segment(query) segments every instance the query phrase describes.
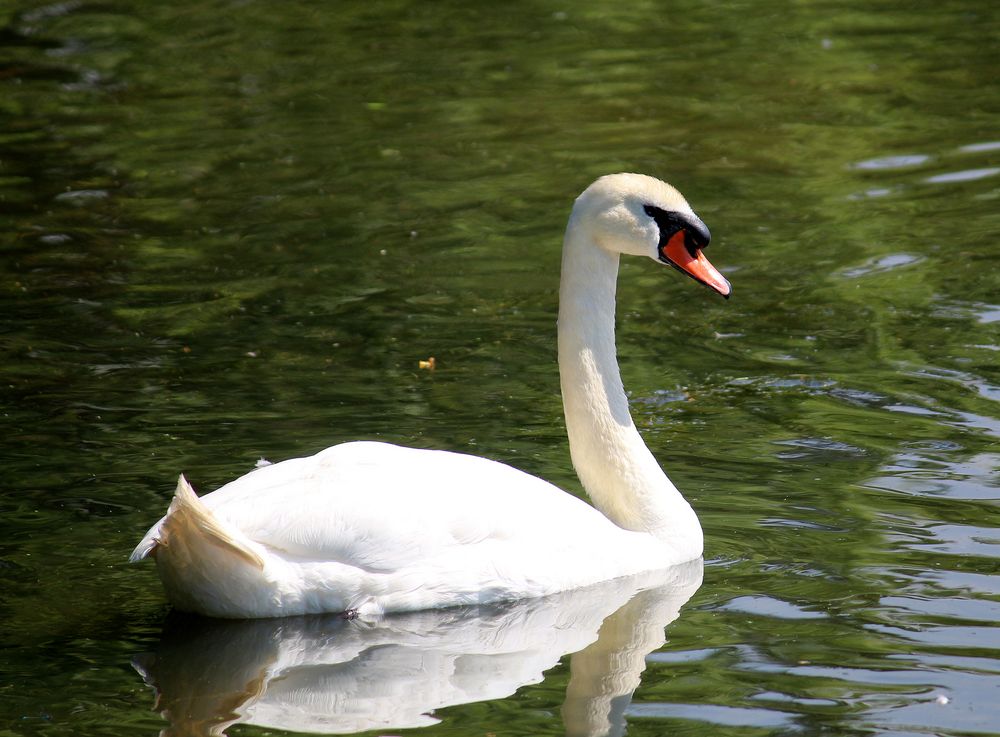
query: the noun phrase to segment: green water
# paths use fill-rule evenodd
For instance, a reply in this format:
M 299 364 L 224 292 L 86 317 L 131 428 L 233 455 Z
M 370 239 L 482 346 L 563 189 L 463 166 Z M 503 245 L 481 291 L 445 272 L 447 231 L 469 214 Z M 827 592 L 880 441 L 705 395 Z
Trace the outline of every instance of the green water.
M 0 351 L 0 735 L 153 734 L 167 725 L 130 661 L 149 653 L 177 660 L 194 641 L 208 654 L 286 634 L 172 625 L 153 567 L 126 565 L 129 550 L 165 508 L 181 469 L 204 492 L 252 468 L 258 458 L 284 459 L 356 437 L 467 451 L 503 460 L 578 492 L 564 439 L 553 343 L 560 239 L 572 198 L 597 175 L 629 169 L 663 177 L 680 188 L 714 233 L 710 256 L 735 285 L 728 303 L 670 271 L 626 261 L 620 278 L 619 355 L 635 418 L 654 452 L 700 514 L 707 540 L 704 580 L 650 656 L 631 701 L 618 699 L 630 735 L 1000 735 L 1000 118 L 1000 13 L 986 2 L 498 3 L 131 2 L 79 0 L 51 3 L 0 2 Z M 435 709 L 436 724 L 411 731 L 390 724 L 370 734 L 471 735 L 561 734 L 571 658 L 564 655 L 514 692 Z M 278 724 L 231 726 L 230 735 L 286 734 Z M 334 645 L 347 624 L 317 623 Z

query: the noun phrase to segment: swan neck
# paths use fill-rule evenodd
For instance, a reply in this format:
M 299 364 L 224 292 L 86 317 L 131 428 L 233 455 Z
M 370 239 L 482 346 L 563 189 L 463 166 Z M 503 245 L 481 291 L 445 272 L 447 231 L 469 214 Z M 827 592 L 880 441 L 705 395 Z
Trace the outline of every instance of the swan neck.
M 640 436 L 631 417 L 618 366 L 615 345 L 615 302 L 619 255 L 605 249 L 591 239 L 573 214 L 566 234 L 563 253 L 558 332 L 560 376 L 571 458 L 583 485 L 595 506 L 617 525 L 625 529 L 650 533 L 665 540 L 693 559 L 702 553 L 701 530 L 693 511 L 661 469 Z

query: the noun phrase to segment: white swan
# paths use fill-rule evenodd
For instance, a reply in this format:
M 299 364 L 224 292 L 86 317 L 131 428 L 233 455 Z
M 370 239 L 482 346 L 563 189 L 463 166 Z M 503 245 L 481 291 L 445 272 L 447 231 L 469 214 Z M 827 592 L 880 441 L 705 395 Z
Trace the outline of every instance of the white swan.
M 220 617 L 249 618 L 325 612 L 349 612 L 366 615 L 542 596 L 648 570 L 661 569 L 702 556 L 702 531 L 694 511 L 657 465 L 631 420 L 616 361 L 614 339 L 614 307 L 619 254 L 646 256 L 671 265 L 727 297 L 732 287 L 702 254 L 710 233 L 679 192 L 657 179 L 637 174 L 617 174 L 599 178 L 576 199 L 564 238 L 558 331 L 558 350 L 564 408 L 573 465 L 597 509 L 545 481 L 495 461 L 451 452 L 412 449 L 377 442 L 354 442 L 333 446 L 309 458 L 293 459 L 260 468 L 199 499 L 182 475 L 166 516 L 155 524 L 132 553 L 132 562 L 153 555 L 169 599 L 179 609 Z

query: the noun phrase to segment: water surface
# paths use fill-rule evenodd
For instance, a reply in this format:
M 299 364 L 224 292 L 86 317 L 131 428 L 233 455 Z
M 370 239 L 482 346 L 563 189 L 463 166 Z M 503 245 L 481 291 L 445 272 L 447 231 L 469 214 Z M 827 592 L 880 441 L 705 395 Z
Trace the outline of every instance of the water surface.
M 620 285 L 619 354 L 635 417 L 651 448 L 700 514 L 708 541 L 703 581 L 646 659 L 634 693 L 614 702 L 629 734 L 752 735 L 1000 735 L 1000 404 L 1000 113 L 998 16 L 987 3 L 948 1 L 924 7 L 903 3 L 517 3 L 478 8 L 459 3 L 15 2 L 0 7 L 0 415 L 4 470 L 0 503 L 0 731 L 29 735 L 156 733 L 166 725 L 132 662 L 170 651 L 176 635 L 153 570 L 124 563 L 133 545 L 166 506 L 179 470 L 206 492 L 267 458 L 277 461 L 358 437 L 469 451 L 508 462 L 580 493 L 567 458 L 553 342 L 560 238 L 572 198 L 599 174 L 630 169 L 664 177 L 682 190 L 715 234 L 709 254 L 735 285 L 729 302 L 648 263 L 625 262 Z M 563 734 L 571 663 L 566 652 L 555 653 L 510 692 L 438 703 L 418 734 Z M 231 735 L 296 733 L 273 722 L 229 727 Z

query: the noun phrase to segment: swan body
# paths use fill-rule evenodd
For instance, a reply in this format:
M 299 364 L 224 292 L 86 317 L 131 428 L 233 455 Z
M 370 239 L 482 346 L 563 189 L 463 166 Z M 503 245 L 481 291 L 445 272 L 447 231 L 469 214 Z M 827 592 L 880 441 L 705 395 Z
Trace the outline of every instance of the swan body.
M 674 187 L 637 173 L 598 178 L 575 202 L 564 239 L 559 318 L 559 360 L 564 407 L 572 461 L 594 507 L 545 481 L 498 462 L 454 452 L 412 449 L 378 442 L 352 442 L 334 446 L 315 455 L 261 467 L 199 499 L 182 475 L 167 514 L 151 528 L 132 554 L 132 561 L 153 556 L 169 599 L 180 609 L 219 617 L 246 618 L 349 611 L 361 616 L 537 597 L 698 559 L 702 553 L 702 532 L 694 511 L 661 470 L 632 423 L 614 352 L 614 307 L 619 254 L 642 255 L 669 264 L 727 297 L 731 286 L 703 256 L 709 232 Z

